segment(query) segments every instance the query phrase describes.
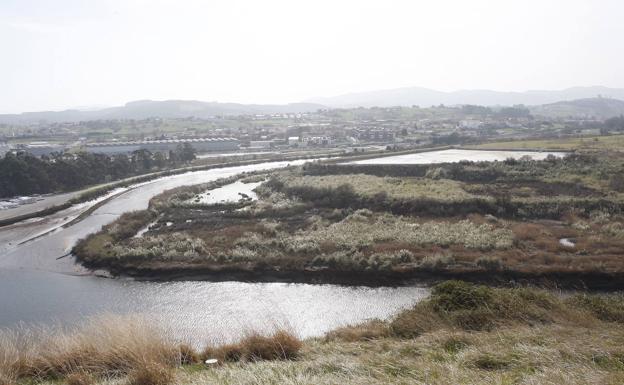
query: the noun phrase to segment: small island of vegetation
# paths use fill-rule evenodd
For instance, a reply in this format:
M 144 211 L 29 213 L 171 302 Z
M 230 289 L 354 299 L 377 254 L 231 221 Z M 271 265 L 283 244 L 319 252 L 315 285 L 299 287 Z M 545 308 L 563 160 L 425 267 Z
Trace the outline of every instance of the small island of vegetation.
M 156 279 L 192 279 L 352 283 L 374 285 L 454 278 L 491 283 L 524 282 L 621 290 L 624 267 L 621 257 L 624 253 L 624 157 L 617 153 L 572 154 L 562 158 L 550 157 L 541 161 L 525 159 L 496 162 L 467 162 L 427 165 L 365 165 L 316 162 L 267 174 L 249 174 L 167 191 L 151 200 L 149 209 L 126 214 L 76 245 L 74 252 L 79 261 L 89 267 L 106 269 L 114 274 Z M 257 200 L 247 196 L 228 202 L 205 204 L 199 196 L 239 180 L 246 183 L 261 183 L 255 189 Z

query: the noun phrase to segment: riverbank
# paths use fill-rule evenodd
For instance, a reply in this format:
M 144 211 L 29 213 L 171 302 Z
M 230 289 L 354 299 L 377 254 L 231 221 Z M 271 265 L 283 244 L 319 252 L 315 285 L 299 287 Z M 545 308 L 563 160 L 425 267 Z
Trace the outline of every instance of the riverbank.
M 258 154 L 251 155 L 253 159 L 237 160 L 230 160 L 225 162 L 215 163 L 215 160 L 219 161 L 223 158 L 207 159 L 211 162 L 206 162 L 206 159 L 200 159 L 198 163 L 208 163 L 160 171 L 127 178 L 122 180 L 88 188 L 77 192 L 73 192 L 49 196 L 45 208 L 39 209 L 40 204 L 33 206 L 24 205 L 16 209 L 7 210 L 0 218 L 0 228 L 31 219 L 48 216 L 81 203 L 87 202 L 102 196 L 115 189 L 122 188 L 168 176 L 177 175 L 189 172 L 202 171 L 214 169 L 258 164 L 267 162 L 280 161 L 312 160 L 321 158 L 330 160 L 336 158 L 351 160 L 367 159 L 372 157 L 389 156 L 414 152 L 423 152 L 434 151 L 441 148 L 427 148 L 392 152 L 382 151 L 370 151 L 362 155 L 354 153 L 349 154 L 332 152 L 328 153 L 313 153 L 307 152 L 303 155 L 291 154 L 284 155 L 271 153 L 269 157 L 263 157 Z M 9 211 L 15 212 L 15 215 L 6 213 Z
M 151 266 L 140 267 L 132 266 L 121 267 L 85 263 L 84 266 L 96 271 L 107 271 L 110 278 L 121 278 L 126 277 L 141 281 L 167 282 L 174 281 L 197 281 L 226 282 L 230 281 L 268 283 L 274 282 L 283 283 L 329 284 L 351 286 L 379 287 L 418 286 L 429 287 L 446 280 L 459 280 L 498 287 L 509 287 L 530 285 L 567 290 L 582 290 L 602 292 L 614 292 L 624 290 L 624 273 L 590 272 L 562 272 L 526 273 L 515 271 L 494 272 L 490 271 L 432 271 L 386 272 L 373 271 L 365 272 L 342 271 L 329 269 L 307 270 L 289 270 L 278 267 L 258 267 L 248 268 L 227 266 L 219 267 L 186 267 L 174 268 L 166 265 L 161 269 Z
M 275 331 L 265 335 L 251 334 L 235 343 L 216 345 L 198 341 L 176 341 L 169 338 L 164 330 L 139 318 L 108 318 L 92 321 L 74 332 L 3 332 L 0 336 L 0 376 L 7 385 L 16 382 L 49 384 L 62 382 L 79 385 L 102 384 L 159 385 L 188 384 L 268 384 L 377 384 L 381 383 L 440 384 L 472 383 L 487 384 L 516 383 L 617 385 L 624 379 L 624 331 L 624 297 L 620 295 L 596 295 L 578 294 L 562 296 L 556 292 L 528 288 L 496 289 L 454 281 L 435 286 L 430 297 L 387 321 L 376 320 L 337 329 L 320 338 L 301 340 L 291 331 Z
M 87 202 L 95 199 L 117 188 L 122 188 L 164 177 L 181 174 L 189 172 L 200 171 L 229 167 L 243 166 L 263 163 L 271 161 L 291 161 L 303 159 L 315 159 L 319 156 L 308 155 L 303 156 L 279 157 L 264 158 L 251 160 L 235 161 L 197 166 L 190 166 L 151 173 L 132 177 L 103 185 L 93 187 L 83 190 L 76 196 L 65 194 L 69 197 L 66 202 L 59 204 L 53 204 L 45 208 L 0 219 L 0 227 L 3 227 L 34 218 L 43 217 L 56 213 L 77 204 Z M 329 156 L 333 155 L 320 155 L 320 157 Z

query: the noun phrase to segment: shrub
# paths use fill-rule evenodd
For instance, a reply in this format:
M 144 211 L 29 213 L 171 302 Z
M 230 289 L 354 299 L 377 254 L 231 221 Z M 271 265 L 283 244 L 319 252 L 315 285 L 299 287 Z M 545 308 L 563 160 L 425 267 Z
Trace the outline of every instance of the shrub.
M 150 362 L 138 367 L 129 373 L 128 379 L 129 385 L 171 385 L 174 381 L 174 373 L 173 369 L 160 363 Z

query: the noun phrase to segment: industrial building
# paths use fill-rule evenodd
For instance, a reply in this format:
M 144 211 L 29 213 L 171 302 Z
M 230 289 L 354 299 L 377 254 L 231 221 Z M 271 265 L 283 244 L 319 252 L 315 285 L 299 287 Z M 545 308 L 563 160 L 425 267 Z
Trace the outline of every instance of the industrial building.
M 85 151 L 92 153 L 116 154 L 131 153 L 137 150 L 144 149 L 153 152 L 167 152 L 175 149 L 181 144 L 189 143 L 198 153 L 218 151 L 234 151 L 239 149 L 239 140 L 234 138 L 201 138 L 199 139 L 179 139 L 157 140 L 142 141 L 122 142 L 114 142 L 92 143 L 84 145 Z
M 18 144 L 14 146 L 13 151 L 20 152 L 25 152 L 30 154 L 36 157 L 47 156 L 53 153 L 60 153 L 66 150 L 66 146 L 60 144 L 44 142 L 32 142 L 27 144 Z

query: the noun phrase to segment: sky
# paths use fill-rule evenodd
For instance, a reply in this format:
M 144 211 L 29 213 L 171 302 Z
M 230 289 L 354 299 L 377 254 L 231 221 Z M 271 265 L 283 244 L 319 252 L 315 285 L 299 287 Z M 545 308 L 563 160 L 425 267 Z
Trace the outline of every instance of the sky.
M 207 101 L 251 103 L 285 103 L 352 92 L 415 86 L 440 90 L 481 89 L 516 91 L 598 85 L 624 88 L 624 53 L 622 49 L 624 4 L 623 0 L 376 0 L 261 0 L 0 0 L 0 113 L 121 105 L 131 100 L 193 99 Z

